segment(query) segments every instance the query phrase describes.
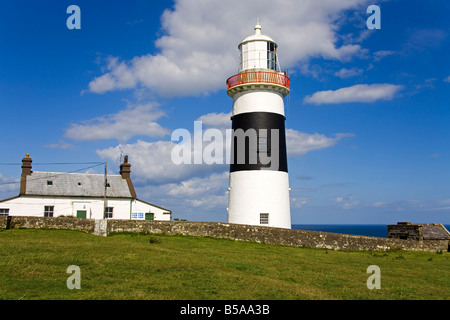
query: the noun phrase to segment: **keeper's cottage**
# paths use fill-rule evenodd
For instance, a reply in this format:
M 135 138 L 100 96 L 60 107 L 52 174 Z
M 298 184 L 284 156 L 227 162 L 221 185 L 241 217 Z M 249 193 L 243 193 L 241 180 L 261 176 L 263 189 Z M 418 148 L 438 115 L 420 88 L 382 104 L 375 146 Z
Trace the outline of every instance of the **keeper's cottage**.
M 172 211 L 138 199 L 131 178 L 131 166 L 128 162 L 128 156 L 124 156 L 124 161 L 120 166 L 120 175 L 111 175 L 80 173 L 46 172 L 32 172 L 32 160 L 28 154 L 22 160 L 22 169 L 20 185 L 20 191 L 18 196 L 0 201 L 0 215 L 48 217 L 71 216 L 80 218 L 103 219 L 130 219 L 153 220 L 171 220 Z

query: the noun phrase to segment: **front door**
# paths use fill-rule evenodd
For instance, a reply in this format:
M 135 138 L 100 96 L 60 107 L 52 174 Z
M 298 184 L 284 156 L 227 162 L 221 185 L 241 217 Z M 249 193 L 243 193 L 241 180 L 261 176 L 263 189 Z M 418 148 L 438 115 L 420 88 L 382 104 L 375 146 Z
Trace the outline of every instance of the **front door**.
M 154 220 L 154 214 L 152 213 L 146 213 L 145 216 L 145 220 Z
M 86 218 L 86 215 L 87 211 L 85 210 L 78 210 L 77 213 L 77 218 Z

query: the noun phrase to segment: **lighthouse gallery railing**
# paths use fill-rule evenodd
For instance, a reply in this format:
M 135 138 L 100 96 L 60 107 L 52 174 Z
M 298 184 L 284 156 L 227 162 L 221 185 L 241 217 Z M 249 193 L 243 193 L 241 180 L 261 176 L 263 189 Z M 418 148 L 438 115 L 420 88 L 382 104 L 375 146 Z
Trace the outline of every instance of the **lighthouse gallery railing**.
M 271 72 L 266 72 L 261 71 L 257 72 L 243 72 L 236 75 L 230 77 L 227 81 L 227 88 L 229 89 L 235 86 L 243 84 L 254 83 L 266 83 L 280 85 L 285 87 L 289 89 L 290 83 L 290 79 L 285 75 L 281 73 Z

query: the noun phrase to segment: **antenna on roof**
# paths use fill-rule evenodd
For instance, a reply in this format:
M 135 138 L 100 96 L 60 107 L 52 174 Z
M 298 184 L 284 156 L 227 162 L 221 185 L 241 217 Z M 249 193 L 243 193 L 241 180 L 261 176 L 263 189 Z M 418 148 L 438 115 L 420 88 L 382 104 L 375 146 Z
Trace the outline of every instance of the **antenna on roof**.
M 120 153 L 119 164 L 122 164 L 123 158 L 123 150 L 121 148 L 120 143 L 119 146 L 118 145 Z

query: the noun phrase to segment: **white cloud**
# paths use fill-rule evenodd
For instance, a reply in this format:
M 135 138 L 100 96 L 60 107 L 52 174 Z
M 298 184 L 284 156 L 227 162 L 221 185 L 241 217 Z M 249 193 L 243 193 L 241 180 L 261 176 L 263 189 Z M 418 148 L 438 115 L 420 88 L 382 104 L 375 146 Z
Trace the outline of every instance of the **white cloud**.
M 148 142 L 139 140 L 135 143 L 131 144 L 123 144 L 105 149 L 97 150 L 99 157 L 103 159 L 111 159 L 118 167 L 121 154 L 129 156 L 129 161 L 132 166 L 133 181 L 142 184 L 146 183 L 161 184 L 182 181 L 197 176 L 203 176 L 219 170 L 223 170 L 223 166 L 218 165 L 196 164 L 180 164 L 178 165 L 173 162 L 171 157 L 173 148 L 178 144 L 171 141 L 166 141 Z
M 223 172 L 213 173 L 203 177 L 194 177 L 175 182 L 160 184 L 150 184 L 136 188 L 139 198 L 165 207 L 173 211 L 173 218 L 184 218 L 189 220 L 214 221 L 226 221 L 228 197 L 228 186 L 229 172 Z
M 137 105 L 129 105 L 126 109 L 116 113 L 92 119 L 85 121 L 80 124 L 73 124 L 65 131 L 65 137 L 70 139 L 79 141 L 109 139 L 116 139 L 121 142 L 125 142 L 134 136 L 141 135 L 146 135 L 152 137 L 160 137 L 169 134 L 169 130 L 162 127 L 155 121 L 165 115 L 162 111 L 156 109 L 156 105 L 152 103 Z
M 377 202 L 376 202 L 370 205 L 373 207 L 379 208 L 377 207 L 383 207 L 387 206 L 388 203 L 379 201 Z
M 331 199 L 331 202 L 336 204 L 339 207 L 343 209 L 351 209 L 357 207 L 361 204 L 360 202 L 355 195 L 347 195 L 349 196 L 339 197 L 338 197 Z
M 190 163 L 175 164 L 172 158 L 172 152 L 174 148 L 184 142 L 164 140 L 153 142 L 147 142 L 139 139 L 136 143 L 126 144 L 121 144 L 115 147 L 111 147 L 107 149 L 97 150 L 97 154 L 103 159 L 110 159 L 118 165 L 121 154 L 128 155 L 136 176 L 135 180 L 140 183 L 147 182 L 157 184 L 164 184 L 182 181 L 198 176 L 204 177 L 204 176 L 224 169 L 227 164 L 227 160 L 225 157 L 230 146 L 226 146 L 226 139 L 225 130 L 231 127 L 230 114 L 220 113 L 209 113 L 198 118 L 196 121 L 202 121 L 202 132 L 194 132 L 192 128 L 185 128 L 190 136 L 192 145 L 190 147 L 191 152 Z M 218 163 L 209 164 L 205 163 L 204 152 L 205 148 L 211 143 L 215 143 L 215 141 L 210 142 L 195 139 L 196 134 L 203 135 L 207 127 L 219 129 L 223 138 L 223 156 Z M 201 163 L 195 164 L 194 158 L 197 153 L 202 153 Z
M 203 125 L 207 127 L 209 127 L 219 129 L 230 129 L 231 127 L 231 112 L 227 113 L 210 113 L 202 116 L 197 119 L 197 121 L 202 121 Z
M 379 201 L 368 205 L 368 207 L 380 208 L 384 208 L 389 209 L 395 211 L 408 211 L 412 212 L 417 211 L 421 212 L 442 211 L 450 211 L 450 199 L 443 199 L 439 200 L 396 200 L 387 202 L 383 202 Z
M 416 29 L 408 33 L 409 37 L 405 43 L 403 51 L 406 52 L 413 52 L 416 54 L 421 54 L 426 51 L 435 49 L 441 46 L 445 41 L 449 33 L 445 30 L 437 29 Z
M 302 180 L 311 180 L 315 178 L 311 176 L 302 175 L 300 175 L 296 177 L 297 179 Z
M 354 77 L 362 74 L 363 72 L 363 70 L 358 68 L 353 68 L 349 69 L 345 68 L 343 68 L 334 74 L 337 76 L 342 79 L 347 78 Z
M 220 207 L 226 208 L 228 197 L 227 187 L 228 187 L 229 172 L 223 172 L 221 173 L 214 173 L 205 177 L 195 177 L 176 183 L 171 183 L 160 186 L 161 191 L 165 191 L 168 196 L 184 201 L 188 205 L 194 207 L 201 207 L 206 209 Z
M 303 207 L 308 203 L 309 199 L 305 197 L 301 198 L 297 198 L 292 196 L 290 196 L 290 203 L 291 209 L 298 209 Z
M 220 174 L 213 174 L 205 178 L 195 177 L 180 182 L 175 184 L 169 184 L 170 187 L 168 191 L 168 195 L 186 197 L 197 196 L 206 194 L 210 190 L 225 190 L 228 188 L 224 187 L 224 182 L 228 181 L 229 175 L 228 171 Z
M 311 134 L 301 132 L 291 129 L 286 129 L 286 136 L 287 150 L 288 156 L 300 156 L 314 150 L 318 150 L 330 147 L 335 145 L 339 141 L 344 138 L 353 136 L 355 135 L 347 133 L 345 134 L 338 134 L 333 138 L 328 137 L 322 134 L 315 133 Z
M 373 56 L 375 61 L 379 61 L 384 58 L 388 56 L 396 54 L 396 52 L 395 51 L 387 50 L 382 50 L 374 52 Z
M 363 10 L 367 0 L 344 0 L 300 1 L 280 0 L 275 4 L 270 0 L 262 0 L 257 2 L 234 0 L 227 1 L 195 0 L 176 0 L 173 9 L 167 9 L 161 17 L 163 34 L 155 43 L 160 52 L 136 57 L 128 61 L 120 61 L 116 58 L 110 58 L 106 67 L 107 72 L 93 79 L 89 84 L 89 90 L 98 94 L 117 89 L 147 88 L 161 95 L 172 96 L 197 95 L 216 91 L 224 88 L 224 80 L 237 71 L 238 63 L 237 44 L 244 38 L 253 33 L 253 27 L 258 16 L 263 27 L 263 31 L 268 33 L 279 43 L 281 63 L 285 66 L 291 68 L 313 57 L 346 61 L 363 51 L 359 44 L 348 43 L 338 47 L 337 30 L 343 18 L 343 12 L 347 10 Z
M 387 84 L 374 84 L 370 85 L 364 84 L 360 84 L 349 87 L 339 89 L 334 91 L 332 90 L 320 91 L 304 98 L 304 102 L 317 105 L 324 104 L 331 104 L 355 102 L 370 103 L 379 100 L 390 100 L 394 98 L 395 94 L 399 92 L 403 87 L 399 85 Z
M 443 80 L 446 82 L 450 82 L 450 75 Z
M 119 62 L 118 58 L 112 57 L 107 58 L 107 67 L 106 67 L 109 72 L 103 76 L 95 79 L 97 81 L 89 83 L 89 89 L 94 92 L 101 93 L 114 89 L 124 89 L 133 87 L 136 85 L 137 81 L 129 67 L 125 62 Z
M 58 143 L 49 144 L 44 146 L 45 148 L 54 149 L 62 149 L 67 150 L 76 148 L 75 146 L 68 142 L 60 139 Z
M 429 79 L 425 79 L 423 83 L 415 85 L 415 89 L 419 90 L 424 89 L 433 89 L 435 88 L 435 84 L 434 83 L 438 80 L 435 78 L 427 78 Z

